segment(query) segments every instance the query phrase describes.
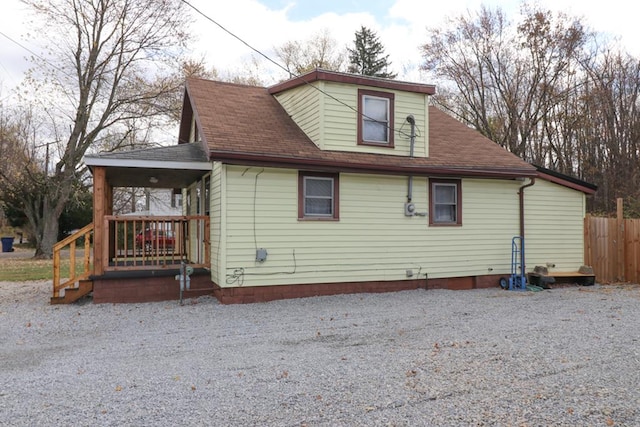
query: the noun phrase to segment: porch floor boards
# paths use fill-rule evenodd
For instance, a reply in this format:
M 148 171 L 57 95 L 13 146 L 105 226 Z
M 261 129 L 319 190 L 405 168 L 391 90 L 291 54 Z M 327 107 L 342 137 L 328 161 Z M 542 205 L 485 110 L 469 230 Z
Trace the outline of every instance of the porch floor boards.
M 176 267 L 180 267 L 182 261 L 181 259 L 173 260 L 164 260 L 149 259 L 145 260 L 113 260 L 108 263 L 109 267 Z

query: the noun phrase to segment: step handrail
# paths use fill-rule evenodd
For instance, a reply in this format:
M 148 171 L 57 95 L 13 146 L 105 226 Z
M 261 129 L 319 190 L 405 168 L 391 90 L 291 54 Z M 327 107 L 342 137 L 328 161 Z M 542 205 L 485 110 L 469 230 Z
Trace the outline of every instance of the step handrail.
M 91 235 L 94 230 L 94 224 L 90 223 L 69 236 L 53 245 L 53 297 L 58 299 L 60 290 L 69 287 L 80 280 L 87 279 L 91 274 Z M 61 269 L 60 254 L 61 250 L 69 245 L 70 255 L 70 265 L 69 278 L 65 281 L 61 283 L 60 270 Z M 83 272 L 76 275 L 76 244 L 77 240 L 84 237 Z

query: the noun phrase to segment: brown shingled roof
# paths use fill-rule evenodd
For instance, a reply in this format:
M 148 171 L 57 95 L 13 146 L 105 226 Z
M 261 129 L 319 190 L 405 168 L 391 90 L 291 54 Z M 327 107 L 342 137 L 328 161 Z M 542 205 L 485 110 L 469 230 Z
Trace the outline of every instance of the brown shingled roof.
M 412 92 L 432 95 L 435 94 L 435 86 L 421 83 L 416 83 L 370 76 L 338 72 L 320 69 L 315 69 L 306 73 L 283 82 L 279 83 L 268 88 L 269 94 L 275 94 L 316 81 L 331 81 L 331 82 L 373 87 L 385 89 Z
M 533 176 L 537 173 L 535 168 L 468 127 L 434 107 L 430 107 L 429 128 L 429 158 L 424 158 L 323 150 L 319 149 L 296 124 L 266 88 L 241 85 L 191 78 L 187 82 L 187 96 L 190 101 L 203 140 L 209 148 L 211 159 L 237 164 L 285 166 L 310 169 L 425 175 L 486 176 L 507 177 Z

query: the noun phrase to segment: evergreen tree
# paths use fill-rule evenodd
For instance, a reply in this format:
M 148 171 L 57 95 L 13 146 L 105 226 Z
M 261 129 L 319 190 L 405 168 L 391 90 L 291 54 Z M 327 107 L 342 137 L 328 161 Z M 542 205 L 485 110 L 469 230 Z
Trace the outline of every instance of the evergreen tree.
M 390 66 L 389 55 L 384 55 L 384 47 L 375 32 L 361 25 L 361 29 L 355 33 L 354 49 L 348 48 L 350 64 L 348 70 L 352 73 L 384 78 L 394 79 L 398 74 L 388 72 L 388 67 Z

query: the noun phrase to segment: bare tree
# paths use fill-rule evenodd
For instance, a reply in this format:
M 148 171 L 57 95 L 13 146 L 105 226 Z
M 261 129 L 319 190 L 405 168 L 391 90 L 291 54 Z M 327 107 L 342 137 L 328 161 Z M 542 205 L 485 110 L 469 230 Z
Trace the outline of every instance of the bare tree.
M 618 197 L 624 197 L 630 210 L 640 215 L 640 60 L 619 50 L 606 50 L 600 55 L 584 65 L 586 72 L 585 83 L 581 88 L 577 113 L 583 120 L 576 135 L 577 157 L 581 175 L 587 179 L 600 183 L 600 189 L 591 206 L 600 211 L 608 211 L 613 205 L 613 200 Z
M 164 116 L 173 124 L 179 123 L 182 110 L 184 94 L 184 82 L 186 77 L 197 77 L 207 79 L 219 79 L 219 71 L 214 67 L 208 67 L 204 58 L 185 58 L 172 71 L 170 76 L 164 78 L 167 87 L 175 88 L 175 90 L 161 93 L 155 101 L 156 107 L 156 111 L 164 111 Z M 138 122 L 146 122 L 142 127 L 154 124 L 149 122 L 148 117 L 144 117 Z
M 177 64 L 188 37 L 184 30 L 186 23 L 183 3 L 178 0 L 22 0 L 36 11 L 44 23 L 41 30 L 48 37 L 50 54 L 46 60 L 37 59 L 38 71 L 48 79 L 50 92 L 39 91 L 40 102 L 49 105 L 48 111 L 56 113 L 57 132 L 63 141 L 60 155 L 47 176 L 48 190 L 42 196 L 42 209 L 26 212 L 38 226 L 36 237 L 36 257 L 50 257 L 58 232 L 58 219 L 73 189 L 70 183 L 78 178 L 82 156 L 108 132 L 117 133 L 124 122 L 166 113 L 158 100 L 176 90 L 175 81 L 167 70 L 168 64 Z M 42 81 L 37 74 L 32 73 L 32 82 Z
M 38 232 L 39 224 L 34 221 L 34 212 L 41 212 L 43 208 L 42 195 L 50 191 L 46 173 L 49 158 L 48 154 L 51 141 L 40 145 L 36 145 L 36 137 L 40 123 L 32 107 L 14 108 L 6 108 L 0 104 L 0 156 L 3 160 L 3 164 L 0 170 L 0 200 L 3 210 L 14 214 L 21 212 L 20 226 L 24 228 L 30 240 L 34 238 Z
M 442 79 L 445 88 L 436 99 L 439 104 L 507 149 L 531 162 L 596 183 L 599 189 L 596 195 L 588 200 L 588 209 L 597 212 L 611 211 L 616 197 L 624 197 L 629 211 L 640 213 L 640 60 L 617 48 L 613 48 L 597 34 L 587 30 L 578 19 L 533 8 L 525 4 L 521 19 L 517 24 L 508 23 L 502 11 L 483 8 L 476 14 L 470 13 L 452 20 L 443 28 L 430 30 L 430 41 L 422 47 L 425 58 L 424 68 Z
M 262 61 L 253 55 L 249 60 L 245 60 L 241 66 L 235 69 L 224 72 L 219 80 L 233 83 L 254 86 L 265 86 L 266 82 L 264 76 L 265 72 Z
M 26 109 L 20 116 L 16 112 L 10 110 L 0 103 L 0 159 L 3 159 L 3 163 L 0 169 L 0 189 L 7 190 L 13 183 L 22 179 L 22 174 L 25 172 L 22 166 L 29 162 L 29 151 L 28 146 L 21 137 L 20 132 L 29 126 L 20 121 L 30 122 L 31 112 Z
M 425 62 L 423 68 L 453 83 L 456 89 L 454 98 L 440 103 L 464 121 L 472 125 L 488 137 L 514 153 L 528 160 L 542 163 L 548 155 L 549 145 L 540 138 L 546 122 L 555 106 L 562 103 L 569 93 L 567 85 L 580 60 L 581 48 L 587 40 L 587 34 L 580 23 L 561 14 L 554 15 L 550 12 L 531 9 L 526 4 L 523 8 L 524 19 L 516 27 L 508 22 L 501 9 L 492 10 L 483 6 L 477 14 L 470 13 L 451 20 L 441 28 L 430 30 L 430 41 L 422 47 Z
M 339 48 L 338 43 L 331 35 L 329 29 L 324 29 L 311 37 L 305 41 L 292 40 L 287 42 L 281 46 L 275 48 L 276 55 L 283 63 L 289 74 L 288 78 L 294 75 L 299 75 L 316 68 L 320 68 L 333 71 L 344 71 L 346 62 L 347 52 L 345 48 Z

